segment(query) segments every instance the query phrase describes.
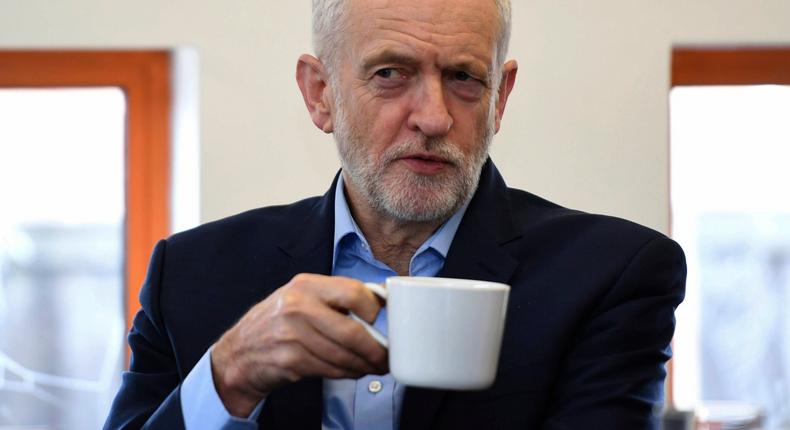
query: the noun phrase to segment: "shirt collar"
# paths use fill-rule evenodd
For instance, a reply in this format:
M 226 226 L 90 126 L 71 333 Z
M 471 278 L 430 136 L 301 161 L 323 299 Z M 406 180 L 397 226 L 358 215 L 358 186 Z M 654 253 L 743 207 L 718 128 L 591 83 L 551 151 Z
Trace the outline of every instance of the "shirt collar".
M 364 235 L 359 228 L 352 216 L 346 199 L 344 193 L 345 186 L 342 172 L 341 171 L 336 185 L 335 194 L 335 204 L 334 211 L 335 218 L 333 252 L 333 268 L 337 259 L 340 241 L 345 237 L 350 234 L 356 235 L 366 248 L 369 249 L 369 245 Z M 469 203 L 468 201 L 460 208 L 444 223 L 440 226 L 438 230 L 421 245 L 415 253 L 415 256 L 428 249 L 433 249 L 439 253 L 443 258 L 446 258 L 453 239 Z

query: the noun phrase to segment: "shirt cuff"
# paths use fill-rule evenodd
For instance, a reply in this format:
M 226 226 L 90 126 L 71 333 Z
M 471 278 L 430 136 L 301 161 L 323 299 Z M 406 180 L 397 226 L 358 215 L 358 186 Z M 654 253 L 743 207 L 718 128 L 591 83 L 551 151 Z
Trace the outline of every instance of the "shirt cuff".
M 181 386 L 180 398 L 183 417 L 186 430 L 210 429 L 233 430 L 257 430 L 258 426 L 256 421 L 263 407 L 264 399 L 260 402 L 246 419 L 232 416 L 225 408 L 216 390 L 211 369 L 211 347 L 202 357 L 186 377 Z

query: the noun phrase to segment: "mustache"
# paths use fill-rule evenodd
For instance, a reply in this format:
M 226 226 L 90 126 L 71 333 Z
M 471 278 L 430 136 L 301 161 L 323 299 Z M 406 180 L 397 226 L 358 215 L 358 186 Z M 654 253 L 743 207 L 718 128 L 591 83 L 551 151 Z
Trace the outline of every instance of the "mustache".
M 464 160 L 464 154 L 453 144 L 448 139 L 441 137 L 428 137 L 419 139 L 411 139 L 407 141 L 389 148 L 381 155 L 381 163 L 389 163 L 413 154 L 425 154 L 437 157 L 442 159 L 452 166 L 458 166 L 462 164 Z

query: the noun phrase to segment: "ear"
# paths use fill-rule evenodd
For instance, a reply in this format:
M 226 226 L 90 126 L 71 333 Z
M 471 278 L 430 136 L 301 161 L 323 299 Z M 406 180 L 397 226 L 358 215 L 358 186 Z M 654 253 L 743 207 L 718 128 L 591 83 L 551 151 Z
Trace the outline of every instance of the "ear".
M 296 72 L 296 79 L 305 103 L 314 124 L 320 129 L 326 133 L 331 133 L 333 129 L 331 110 L 332 106 L 330 102 L 331 98 L 330 88 L 327 83 L 329 82 L 327 71 L 321 61 L 315 57 L 304 53 L 298 60 Z
M 514 60 L 510 60 L 503 65 L 503 68 L 501 82 L 498 91 L 498 97 L 495 115 L 495 131 L 498 132 L 508 98 L 514 86 L 516 76 L 518 68 L 517 62 Z

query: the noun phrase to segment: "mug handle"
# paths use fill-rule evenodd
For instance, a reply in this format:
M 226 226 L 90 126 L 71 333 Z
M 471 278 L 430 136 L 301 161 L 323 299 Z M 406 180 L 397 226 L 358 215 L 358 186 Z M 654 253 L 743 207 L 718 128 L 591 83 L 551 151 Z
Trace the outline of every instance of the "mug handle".
M 354 320 L 361 324 L 366 331 L 382 346 L 388 349 L 388 338 L 365 321 L 352 312 L 349 312 L 349 316 Z M 386 301 L 387 297 L 387 290 L 379 284 L 373 283 L 364 283 L 365 287 L 366 287 L 377 296 Z

